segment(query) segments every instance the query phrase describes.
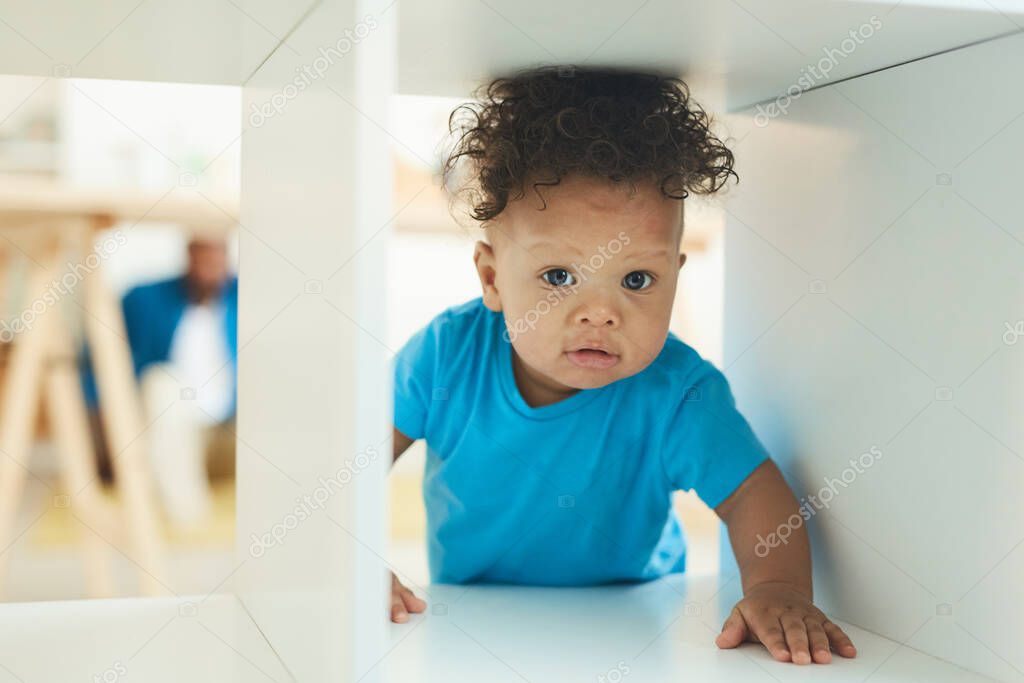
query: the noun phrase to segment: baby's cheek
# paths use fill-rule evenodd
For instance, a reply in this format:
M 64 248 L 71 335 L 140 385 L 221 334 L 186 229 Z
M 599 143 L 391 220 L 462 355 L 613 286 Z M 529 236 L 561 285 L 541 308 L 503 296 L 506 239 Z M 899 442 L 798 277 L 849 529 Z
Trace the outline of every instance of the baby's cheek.
M 533 367 L 541 369 L 546 365 L 547 355 L 543 352 L 550 346 L 546 343 L 540 330 L 526 326 L 525 331 L 521 334 L 512 342 L 517 355 Z
M 641 364 L 641 369 L 652 362 L 660 353 L 664 346 L 669 331 L 668 320 L 663 323 L 660 322 L 646 329 L 640 338 L 638 345 L 635 347 L 639 353 L 638 363 Z
M 536 309 L 524 307 L 520 304 L 506 306 L 505 311 L 506 326 L 513 340 L 529 340 L 538 336 L 538 330 L 542 323 L 541 317 Z

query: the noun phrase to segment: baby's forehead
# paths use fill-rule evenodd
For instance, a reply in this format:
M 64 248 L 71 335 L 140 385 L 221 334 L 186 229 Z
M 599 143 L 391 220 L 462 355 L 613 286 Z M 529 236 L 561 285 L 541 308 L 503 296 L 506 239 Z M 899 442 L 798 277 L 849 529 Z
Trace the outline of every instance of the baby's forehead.
M 607 196 L 595 202 L 585 197 L 566 194 L 546 197 L 546 206 L 531 206 L 529 202 L 521 200 L 511 202 L 492 224 L 487 234 L 494 240 L 511 242 L 528 249 L 543 249 L 565 251 L 590 251 L 613 242 L 615 248 L 632 250 L 667 245 L 675 249 L 679 246 L 682 230 L 681 201 L 676 199 L 651 199 L 610 201 Z
M 604 258 L 617 256 L 621 258 L 646 258 L 674 260 L 679 252 L 680 240 L 673 229 L 654 229 L 647 227 L 612 225 L 596 230 L 594 225 L 570 225 L 555 227 L 524 223 L 519 225 L 510 233 L 496 231 L 490 238 L 499 257 L 508 257 L 534 265 L 558 262 L 566 264 L 587 261 L 599 253 Z

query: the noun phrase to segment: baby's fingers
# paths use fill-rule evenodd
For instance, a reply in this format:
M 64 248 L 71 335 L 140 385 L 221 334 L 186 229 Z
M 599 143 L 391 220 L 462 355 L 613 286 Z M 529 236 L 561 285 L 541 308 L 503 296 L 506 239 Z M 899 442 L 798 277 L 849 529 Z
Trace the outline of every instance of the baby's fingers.
M 831 662 L 831 656 L 828 638 L 820 621 L 816 621 L 809 617 L 805 617 L 805 621 L 811 649 L 811 654 L 814 661 L 820 664 L 826 664 Z
M 811 660 L 807 630 L 806 626 L 802 618 L 797 613 L 789 612 L 781 616 L 780 621 L 785 631 L 786 641 L 791 654 L 792 661 L 796 664 L 810 664 Z
M 420 613 L 424 611 L 426 607 L 426 602 L 415 595 L 412 590 L 402 586 L 402 597 L 406 610 L 411 613 Z
M 408 611 L 400 591 L 392 591 L 391 598 L 391 620 L 396 623 L 405 623 L 408 619 Z
M 391 600 L 391 621 L 398 623 L 403 623 L 407 621 L 409 617 L 409 613 L 419 613 L 424 611 L 426 607 L 426 602 L 419 598 L 409 589 L 399 582 L 397 578 L 392 573 Z
M 721 632 L 716 639 L 716 644 L 722 649 L 734 648 L 748 638 L 749 632 L 747 625 L 739 609 L 734 607 L 724 624 Z
M 856 649 L 851 640 L 839 626 L 831 622 L 826 620 L 823 625 L 825 631 L 833 648 L 843 657 L 852 658 L 856 656 Z
M 786 644 L 785 634 L 778 618 L 773 615 L 765 613 L 749 621 L 751 632 L 768 650 L 775 660 L 785 662 L 791 660 L 790 652 Z

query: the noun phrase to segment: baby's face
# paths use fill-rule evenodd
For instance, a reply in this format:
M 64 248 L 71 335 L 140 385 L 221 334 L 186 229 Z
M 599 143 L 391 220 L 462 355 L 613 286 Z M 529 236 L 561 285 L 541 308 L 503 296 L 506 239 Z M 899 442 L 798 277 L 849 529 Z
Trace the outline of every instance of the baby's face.
M 479 243 L 475 257 L 484 291 L 484 303 L 492 310 L 503 312 L 509 336 L 517 357 L 519 374 L 550 396 L 599 387 L 640 372 L 657 357 L 666 340 L 682 256 L 678 253 L 682 228 L 679 200 L 664 198 L 653 183 L 640 185 L 631 197 L 627 187 L 572 175 L 556 186 L 540 188 L 548 207 L 541 212 L 542 202 L 528 185 L 525 198 L 513 201 L 486 230 L 491 245 Z

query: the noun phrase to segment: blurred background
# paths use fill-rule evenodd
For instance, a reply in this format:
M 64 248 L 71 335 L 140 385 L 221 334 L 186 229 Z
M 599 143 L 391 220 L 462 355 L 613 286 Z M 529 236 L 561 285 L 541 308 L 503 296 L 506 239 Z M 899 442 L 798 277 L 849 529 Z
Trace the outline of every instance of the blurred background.
M 0 400 L 23 397 L 28 382 L 39 382 L 38 406 L 0 405 L 0 474 L 10 516 L 8 542 L 0 550 L 0 600 L 46 600 L 146 593 L 146 571 L 126 552 L 133 532 L 151 534 L 166 566 L 155 587 L 183 594 L 209 591 L 211 577 L 229 576 L 234 564 L 234 439 L 237 273 L 238 202 L 242 113 L 239 88 L 97 80 L 0 77 Z M 389 270 L 389 347 L 395 349 L 441 310 L 480 294 L 471 256 L 478 229 L 453 219 L 439 175 L 449 115 L 460 100 L 395 95 L 390 112 L 395 188 Z M 672 331 L 721 367 L 722 218 L 715 205 L 693 198 L 687 202 L 683 248 L 688 255 L 673 316 Z M 48 269 L 46 257 L 60 266 L 47 280 L 59 281 L 62 273 L 88 271 L 80 280 L 99 277 L 123 316 L 123 330 L 97 307 L 86 286 L 49 287 L 45 307 L 58 307 L 76 362 L 74 386 L 46 380 L 62 356 L 44 344 L 32 342 L 46 360 L 33 366 L 26 360 L 31 330 L 26 315 L 39 300 L 28 284 Z M 415 585 L 428 583 L 421 484 L 425 448 L 416 443 L 395 466 L 390 476 L 391 564 Z M 689 542 L 688 569 L 696 574 L 718 570 L 718 518 L 692 494 L 676 495 Z M 25 217 L 26 205 L 34 201 L 51 205 L 67 202 L 66 214 L 80 213 L 91 221 L 84 244 L 74 242 L 76 231 Z M 132 382 L 124 395 L 104 391 L 102 356 L 131 358 Z M 144 498 L 154 516 L 151 524 L 132 487 L 135 470 L 122 471 L 128 453 L 139 453 L 151 483 Z M 61 454 L 66 449 L 84 454 L 85 475 Z M 19 424 L 31 417 L 27 445 L 19 447 Z M 54 231 L 56 244 L 39 239 Z M 101 572 L 98 553 L 108 558 Z
M 148 462 L 152 489 L 148 498 L 157 521 L 145 528 L 166 557 L 158 588 L 206 593 L 212 575 L 222 576 L 233 567 L 234 503 L 234 341 L 228 332 L 238 297 L 232 285 L 237 269 L 237 207 L 240 161 L 240 93 L 239 88 L 83 79 L 49 79 L 0 76 L 0 398 L 0 439 L 3 485 L 14 518 L 2 551 L 2 600 L 21 601 L 140 594 L 145 576 L 132 553 L 130 522 L 145 517 L 125 491 L 115 461 L 141 445 Z M 48 381 L 62 354 L 49 349 L 42 363 L 18 365 L 45 313 L 58 313 L 76 363 L 72 385 Z M 102 332 L 107 351 L 130 358 L 135 381 L 129 401 L 104 389 L 94 370 L 90 325 Z M 111 302 L 124 303 L 123 329 L 91 300 L 87 286 L 91 277 L 101 277 Z M 88 472 L 74 484 L 62 455 L 69 450 L 86 454 Z M 89 585 L 89 544 L 105 557 L 104 579 Z M 27 414 L 32 420 L 28 450 L 18 448 L 17 432 Z M 128 437 L 112 435 L 108 422 L 131 426 Z M 221 230 L 198 229 L 219 213 L 224 218 Z M 23 406 L 34 382 L 38 385 L 38 402 Z M 42 273 L 48 283 L 42 296 L 32 283 Z M 80 234 L 78 220 L 89 220 L 85 236 Z M 75 418 L 85 413 L 85 431 Z M 9 484 L 20 477 L 23 488 Z

